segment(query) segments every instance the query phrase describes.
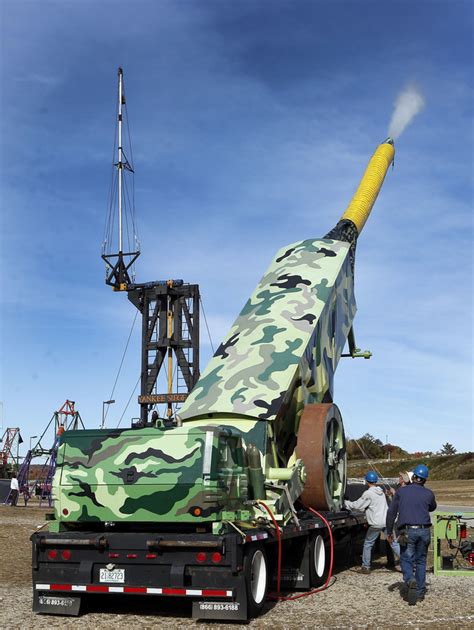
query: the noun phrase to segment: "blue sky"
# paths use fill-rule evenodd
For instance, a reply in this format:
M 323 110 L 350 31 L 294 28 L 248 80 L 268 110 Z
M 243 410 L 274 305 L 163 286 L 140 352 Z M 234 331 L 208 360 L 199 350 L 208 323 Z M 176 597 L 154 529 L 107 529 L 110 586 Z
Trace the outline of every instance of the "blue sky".
M 108 400 L 135 313 L 125 296 L 106 288 L 100 250 L 106 212 L 113 143 L 117 66 L 124 68 L 134 152 L 136 203 L 142 250 L 137 269 L 137 280 L 179 278 L 199 283 L 214 345 L 224 336 L 277 249 L 296 240 L 324 235 L 337 221 L 351 197 L 376 145 L 384 140 L 396 95 L 408 81 L 416 81 L 426 97 L 426 108 L 398 140 L 395 163 L 357 247 L 356 277 L 358 312 L 354 328 L 359 346 L 374 352 L 371 361 L 342 360 L 335 379 L 335 400 L 341 408 L 348 434 L 357 437 L 367 432 L 411 450 L 437 450 L 448 440 L 460 451 L 473 449 L 472 410 L 472 179 L 473 165 L 472 2 L 332 2 L 282 1 L 122 2 L 32 2 L 3 0 L 1 7 L 1 359 L 3 426 L 21 426 L 24 439 L 41 431 L 66 398 L 73 399 L 87 426 L 99 426 L 103 399 Z M 139 326 L 135 328 L 107 422 L 116 426 L 140 373 Z M 202 368 L 211 352 L 206 331 L 202 330 Z M 138 414 L 138 404 L 131 402 L 122 424 Z

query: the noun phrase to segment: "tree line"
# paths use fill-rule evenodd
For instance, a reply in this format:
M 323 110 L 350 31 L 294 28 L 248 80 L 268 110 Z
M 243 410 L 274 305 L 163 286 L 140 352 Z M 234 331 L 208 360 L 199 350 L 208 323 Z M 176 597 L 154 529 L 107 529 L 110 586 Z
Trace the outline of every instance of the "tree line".
M 441 446 L 440 450 L 436 452 L 428 451 L 409 453 L 399 446 L 392 444 L 383 442 L 369 433 L 365 433 L 361 438 L 347 440 L 347 446 L 346 444 L 348 459 L 352 460 L 365 458 L 374 459 L 400 459 L 411 455 L 429 457 L 435 455 L 453 455 L 458 451 L 451 443 L 447 442 Z

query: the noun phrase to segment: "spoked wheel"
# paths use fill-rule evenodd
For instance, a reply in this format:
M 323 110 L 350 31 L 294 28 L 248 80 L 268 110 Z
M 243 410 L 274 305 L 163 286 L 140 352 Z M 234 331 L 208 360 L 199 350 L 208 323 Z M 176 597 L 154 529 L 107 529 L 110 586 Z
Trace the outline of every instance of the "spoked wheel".
M 342 507 L 347 479 L 346 466 L 346 446 L 344 430 L 341 414 L 336 404 L 321 404 L 307 405 L 303 411 L 300 421 L 296 451 L 297 457 L 303 460 L 306 469 L 307 477 L 301 498 L 304 504 L 315 509 L 330 510 L 338 511 Z
M 329 569 L 330 558 L 330 554 L 328 542 L 322 535 L 318 534 L 312 538 L 310 545 L 310 579 L 311 587 L 313 588 L 321 586 L 326 582 Z
M 245 575 L 247 592 L 248 612 L 248 617 L 254 617 L 258 615 L 262 609 L 265 601 L 268 587 L 268 570 L 266 557 L 262 548 L 253 546 L 246 551 L 244 561 L 244 571 Z

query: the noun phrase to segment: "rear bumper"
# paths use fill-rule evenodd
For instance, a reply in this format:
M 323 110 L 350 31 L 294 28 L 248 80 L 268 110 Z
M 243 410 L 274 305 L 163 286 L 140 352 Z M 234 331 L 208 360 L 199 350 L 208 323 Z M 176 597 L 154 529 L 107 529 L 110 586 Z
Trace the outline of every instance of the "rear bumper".
M 99 584 L 80 585 L 72 584 L 46 584 L 38 582 L 34 584 L 35 591 L 40 592 L 62 593 L 86 594 L 128 594 L 157 595 L 179 597 L 192 597 L 221 598 L 226 599 L 233 598 L 234 594 L 234 589 L 210 589 L 161 587 L 150 587 L 128 586 L 124 585 L 118 586 Z
M 70 615 L 78 615 L 82 598 L 97 595 L 146 595 L 185 598 L 193 600 L 193 615 L 208 614 L 208 603 L 216 614 L 226 613 L 226 617 L 237 620 L 246 618 L 246 607 L 239 602 L 245 601 L 245 582 L 242 571 L 243 562 L 242 558 L 244 542 L 241 537 L 232 534 L 221 537 L 210 534 L 180 535 L 172 534 L 107 532 L 99 537 L 87 533 L 66 532 L 62 533 L 34 534 L 31 539 L 33 544 L 33 610 L 38 613 Z M 120 578 L 112 582 L 104 581 L 104 569 L 118 574 Z

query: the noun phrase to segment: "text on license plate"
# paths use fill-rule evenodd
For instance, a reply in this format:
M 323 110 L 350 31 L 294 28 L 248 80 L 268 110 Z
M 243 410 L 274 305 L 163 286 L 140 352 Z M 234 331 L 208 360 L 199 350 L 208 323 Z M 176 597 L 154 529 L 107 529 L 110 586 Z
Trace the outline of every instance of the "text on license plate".
M 74 598 L 45 596 L 39 595 L 39 605 L 53 606 L 70 607 L 74 604 Z
M 118 583 L 123 583 L 125 580 L 125 569 L 119 569 L 109 570 L 105 568 L 100 568 L 99 582 Z

